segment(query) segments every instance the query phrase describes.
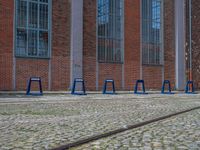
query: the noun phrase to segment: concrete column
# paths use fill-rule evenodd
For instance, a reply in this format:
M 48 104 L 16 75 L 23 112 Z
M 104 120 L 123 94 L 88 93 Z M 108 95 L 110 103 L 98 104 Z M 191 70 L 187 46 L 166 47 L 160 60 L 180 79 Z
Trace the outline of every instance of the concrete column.
M 185 41 L 185 0 L 175 0 L 175 36 L 176 60 L 176 86 L 177 90 L 183 90 L 185 86 L 186 77 L 185 76 Z
M 70 76 L 71 81 L 71 85 L 72 85 L 74 78 L 82 78 L 83 76 L 83 0 L 71 0 L 71 71 L 71 78 Z

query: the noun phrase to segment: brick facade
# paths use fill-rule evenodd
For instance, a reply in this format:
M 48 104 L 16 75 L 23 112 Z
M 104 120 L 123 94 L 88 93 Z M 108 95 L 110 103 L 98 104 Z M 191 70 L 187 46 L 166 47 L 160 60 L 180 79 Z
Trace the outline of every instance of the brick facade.
M 53 0 L 53 5 L 52 3 L 53 8 L 52 19 L 52 57 L 50 61 L 51 67 L 51 90 L 68 90 L 70 87 L 70 27 L 71 23 L 70 18 L 71 18 L 70 13 L 71 11 L 70 0 L 64 0 L 66 1 L 60 0 Z
M 164 3 L 163 26 L 164 30 L 163 32 L 164 52 L 163 65 L 158 66 L 150 65 L 143 65 L 142 68 L 142 76 L 145 81 L 147 89 L 160 89 L 162 84 L 163 80 L 170 80 L 171 84 L 172 84 L 172 88 L 175 88 L 175 30 L 174 13 L 175 15 L 174 8 L 174 1 L 169 0 L 165 0 Z
M 84 0 L 83 3 L 83 26 L 83 78 L 85 79 L 86 83 L 87 90 L 95 90 L 96 84 L 96 61 L 97 63 L 96 56 L 96 15 L 96 10 L 97 12 L 96 5 L 96 0 Z
M 106 63 L 99 63 L 97 59 L 97 32 L 96 34 L 97 24 L 96 20 L 97 12 L 97 0 L 83 0 L 83 77 L 86 82 L 86 86 L 87 90 L 101 90 L 105 79 L 109 79 L 111 78 L 115 80 L 116 88 L 118 90 L 133 90 L 133 86 L 137 79 L 144 79 L 147 89 L 160 89 L 163 79 L 171 80 L 173 87 L 175 87 L 175 38 L 174 5 L 174 1 L 170 0 L 164 0 L 164 65 L 157 66 L 147 65 L 142 65 L 141 60 L 141 15 L 140 11 L 141 4 L 141 0 L 124 0 L 124 61 L 122 64 Z M 19 58 L 13 58 L 14 24 L 14 5 L 13 0 L 0 0 L 0 72 L 0 90 L 25 90 L 28 78 L 31 76 L 38 76 L 42 77 L 43 85 L 44 90 L 70 90 L 70 59 L 71 61 L 70 54 L 71 14 L 71 0 L 52 0 L 52 20 L 51 59 L 45 59 Z M 200 85 L 199 81 L 200 65 L 198 60 L 199 38 L 199 11 L 199 4 L 198 0 L 193 0 L 193 37 L 194 41 L 193 50 L 193 76 L 196 83 Z
M 171 0 L 165 0 L 164 3 L 164 79 L 166 80 L 170 80 L 172 85 L 172 88 L 175 88 L 175 52 L 175 22 L 174 17 L 175 19 L 174 2 Z
M 155 66 L 143 65 L 142 70 L 143 70 L 142 74 L 144 82 L 145 80 L 145 85 L 147 89 L 152 89 L 150 90 L 159 89 L 157 90 L 161 89 L 162 81 L 162 74 L 163 66 Z
M 27 59 L 21 58 L 17 58 L 16 61 L 16 83 L 16 89 L 21 90 L 25 90 L 26 88 L 27 82 L 30 77 L 38 77 L 38 76 L 42 78 L 43 88 L 45 90 L 49 89 L 48 88 L 48 60 L 32 59 L 25 58 Z
M 200 54 L 200 14 L 200 1 L 198 0 L 192 0 L 192 78 L 190 79 L 194 80 L 195 86 L 198 89 L 200 89 Z M 189 79 L 189 44 L 189 21 L 188 19 L 189 17 L 188 13 L 189 15 L 188 7 L 185 8 L 187 9 L 186 14 L 187 18 L 186 19 L 186 35 L 187 39 L 186 39 L 187 44 L 186 51 L 188 55 L 187 64 L 187 78 Z
M 135 80 L 140 79 L 140 69 L 141 65 L 140 61 L 140 0 L 133 0 L 135 1 L 129 0 L 125 0 L 125 10 L 124 27 L 125 31 L 124 32 L 125 36 L 124 43 L 124 77 L 125 89 L 128 90 L 133 90 L 133 85 L 135 84 Z
M 13 82 L 12 78 L 13 72 L 13 34 L 14 36 L 13 29 L 13 21 L 14 5 L 13 0 L 1 0 L 0 3 L 0 90 L 12 90 L 13 88 Z
M 115 81 L 116 90 L 121 90 L 122 88 L 122 65 L 120 64 L 114 64 L 100 63 L 99 66 L 99 82 L 98 80 L 99 85 L 99 89 L 101 90 L 103 86 L 105 78 L 106 79 L 114 79 Z
M 50 59 L 41 59 L 23 58 L 19 58 L 13 59 L 13 36 L 14 4 L 12 0 L 6 1 L 1 0 L 1 11 L 0 15 L 2 20 L 6 20 L 0 23 L 1 28 L 1 37 L 6 37 L 1 39 L 1 46 L 0 53 L 1 58 L 0 59 L 2 63 L 0 63 L 2 69 L 0 69 L 0 90 L 13 90 L 13 86 L 15 85 L 14 89 L 19 90 L 25 90 L 27 85 L 27 80 L 31 77 L 38 76 L 42 78 L 43 88 L 45 90 L 66 90 L 70 88 L 70 0 L 65 1 L 61 0 L 53 0 L 52 3 L 52 46 L 51 55 L 52 55 Z M 13 63 L 16 65 L 15 69 L 13 69 Z M 15 83 L 12 83 L 14 77 Z

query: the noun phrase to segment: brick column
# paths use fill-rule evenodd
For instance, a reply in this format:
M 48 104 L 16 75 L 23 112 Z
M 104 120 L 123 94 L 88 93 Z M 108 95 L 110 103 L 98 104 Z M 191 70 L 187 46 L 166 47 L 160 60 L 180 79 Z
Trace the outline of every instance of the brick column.
M 13 30 L 14 18 L 14 1 L 12 0 L 1 0 L 0 3 L 0 90 L 14 90 L 14 84 L 12 79 L 13 71 L 13 48 L 13 38 L 14 34 Z

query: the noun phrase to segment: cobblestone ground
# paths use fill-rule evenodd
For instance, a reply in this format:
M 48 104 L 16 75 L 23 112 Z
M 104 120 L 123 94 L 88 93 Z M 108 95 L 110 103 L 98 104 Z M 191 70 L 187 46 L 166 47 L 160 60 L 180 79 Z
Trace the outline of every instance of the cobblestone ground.
M 65 94 L 67 95 L 51 95 L 40 97 L 29 97 L 17 95 L 18 96 L 0 96 L 0 150 L 13 149 L 49 149 L 92 136 L 96 135 L 127 126 L 169 114 L 198 106 L 200 106 L 200 95 L 186 95 L 182 94 L 170 95 L 160 95 L 156 94 L 142 95 L 125 94 L 113 95 L 92 94 L 85 96 L 73 96 Z M 156 129 L 155 134 L 162 134 L 162 130 L 153 125 L 151 126 L 152 130 Z M 139 135 L 143 133 L 140 130 L 136 133 Z M 198 130 L 195 133 L 189 132 L 195 136 Z M 158 144 L 159 142 L 155 140 L 155 144 Z M 119 141 L 124 140 L 119 137 Z M 113 146 L 111 144 L 108 149 Z M 185 117 L 189 119 L 191 117 Z M 147 125 L 146 129 L 148 129 Z
M 113 136 L 92 142 L 79 147 L 70 150 L 94 150 L 92 149 L 99 150 L 200 150 L 200 110 L 196 110 L 191 112 L 176 116 L 177 117 L 172 117 L 163 121 L 161 121 L 135 129 L 130 130 L 117 134 Z

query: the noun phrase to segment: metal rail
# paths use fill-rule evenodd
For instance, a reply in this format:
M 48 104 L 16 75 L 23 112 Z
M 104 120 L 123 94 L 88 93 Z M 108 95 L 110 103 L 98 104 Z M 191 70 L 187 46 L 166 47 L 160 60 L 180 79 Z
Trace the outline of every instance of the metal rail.
M 199 109 L 200 109 L 200 106 L 196 107 L 189 109 L 174 113 L 164 116 L 153 119 L 139 123 L 133 125 L 129 125 L 123 128 L 121 128 L 105 133 L 93 136 L 83 139 L 81 139 L 75 142 L 69 143 L 53 149 L 51 150 L 66 150 L 71 148 L 80 146 L 84 144 L 89 143 L 93 141 L 108 137 L 125 131 L 140 127 L 156 122 L 161 121 L 165 119 L 167 119 L 171 117 L 186 113 L 192 111 Z

